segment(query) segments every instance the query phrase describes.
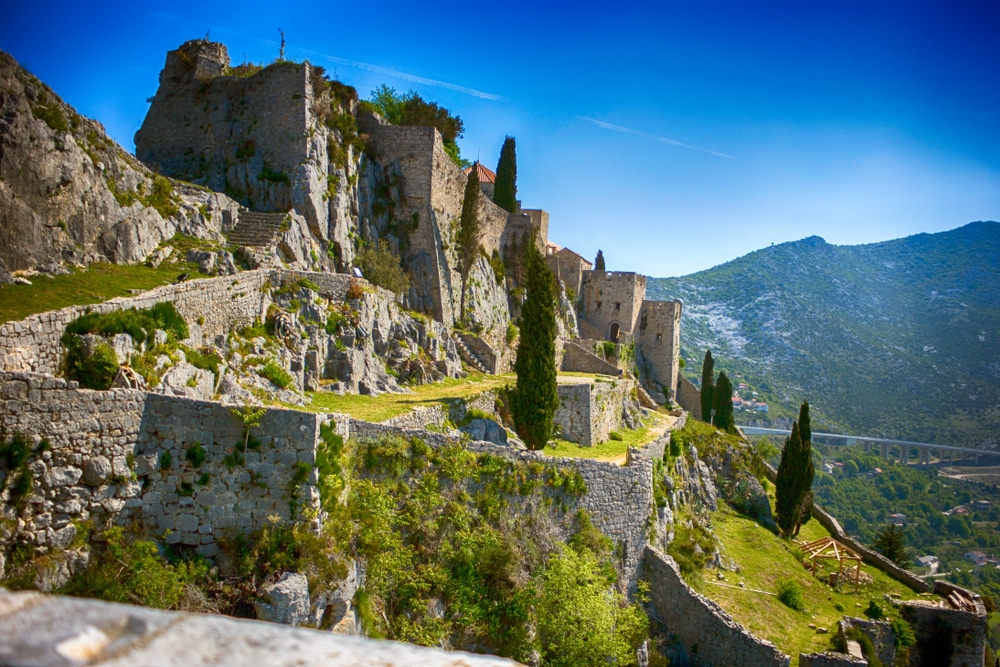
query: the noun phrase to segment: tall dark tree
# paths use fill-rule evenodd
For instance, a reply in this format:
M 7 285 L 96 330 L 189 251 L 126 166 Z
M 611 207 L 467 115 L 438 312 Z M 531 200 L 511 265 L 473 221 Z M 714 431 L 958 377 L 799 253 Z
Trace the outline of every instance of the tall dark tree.
M 459 268 L 462 281 L 462 288 L 460 300 L 460 318 L 463 323 L 465 319 L 465 309 L 466 291 L 469 275 L 479 253 L 479 230 L 478 207 L 480 191 L 480 186 L 477 162 L 470 171 L 465 189 L 462 212 L 456 238 L 458 249 Z
M 801 448 L 801 444 L 797 422 L 793 422 L 790 436 L 786 439 L 777 471 L 775 490 L 775 519 L 779 529 L 783 535 L 790 535 L 794 529 L 798 519 L 798 511 L 801 506 L 802 498 L 797 495 L 797 458 Z
M 702 420 L 708 423 L 712 422 L 712 416 L 711 412 L 714 406 L 713 396 L 714 384 L 714 361 L 710 350 L 707 350 L 705 356 L 702 369 L 701 392 L 701 404 Z
M 797 537 L 801 525 L 809 521 L 812 515 L 813 494 L 811 490 L 815 472 L 811 448 L 811 423 L 809 411 L 809 405 L 807 401 L 803 401 L 800 410 L 798 423 L 799 427 L 800 449 L 798 456 L 798 463 L 800 470 L 798 485 L 798 492 L 801 496 L 800 506 L 793 535 Z
M 712 397 L 715 414 L 713 420 L 713 424 L 718 428 L 729 433 L 734 433 L 736 432 L 732 401 L 733 387 L 725 372 L 720 372 L 714 388 Z
M 525 287 L 527 296 L 521 310 L 520 337 L 515 361 L 516 385 L 512 399 L 512 409 L 517 433 L 531 450 L 541 450 L 553 434 L 553 419 L 558 403 L 555 358 L 556 314 L 556 299 L 555 278 L 534 243 L 528 243 L 526 249 L 526 274 Z
M 605 260 L 602 249 L 598 249 L 594 265 L 594 270 L 599 271 L 605 271 Z
M 517 175 L 515 137 L 507 136 L 502 147 L 496 173 L 496 178 L 494 190 L 494 203 L 510 213 L 516 212 L 517 204 L 517 190 L 516 183 Z
M 873 544 L 874 548 L 880 553 L 898 565 L 904 567 L 908 565 L 910 560 L 908 550 L 906 546 L 903 528 L 889 523 L 876 537 Z

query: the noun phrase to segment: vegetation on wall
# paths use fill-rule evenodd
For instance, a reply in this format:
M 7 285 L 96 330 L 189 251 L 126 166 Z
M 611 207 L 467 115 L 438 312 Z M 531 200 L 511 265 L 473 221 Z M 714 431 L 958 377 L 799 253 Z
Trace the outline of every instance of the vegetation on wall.
M 355 260 L 357 265 L 361 270 L 365 278 L 375 285 L 391 291 L 398 296 L 410 289 L 410 279 L 401 266 L 400 259 L 387 244 L 380 242 L 375 243 L 364 247 Z
M 461 118 L 435 103 L 426 101 L 412 89 L 406 93 L 401 93 L 383 83 L 379 88 L 374 89 L 370 98 L 362 103 L 367 108 L 378 113 L 392 124 L 407 126 L 433 126 L 441 133 L 445 150 L 454 162 L 462 168 L 469 166 L 468 161 L 462 159 L 456 140 L 463 135 L 464 127 Z

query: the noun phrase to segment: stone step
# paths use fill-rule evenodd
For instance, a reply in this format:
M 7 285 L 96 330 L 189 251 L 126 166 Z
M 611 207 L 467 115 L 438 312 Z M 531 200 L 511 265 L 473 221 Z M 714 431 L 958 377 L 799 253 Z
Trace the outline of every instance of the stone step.
M 478 371 L 485 374 L 490 374 L 490 372 L 486 366 L 479 359 L 466 345 L 459 336 L 454 336 L 456 347 L 460 355 L 464 361 Z
M 274 245 L 284 223 L 287 214 L 280 212 L 263 212 L 243 210 L 239 213 L 236 226 L 229 232 L 228 237 L 231 242 L 240 246 L 253 247 L 269 247 Z

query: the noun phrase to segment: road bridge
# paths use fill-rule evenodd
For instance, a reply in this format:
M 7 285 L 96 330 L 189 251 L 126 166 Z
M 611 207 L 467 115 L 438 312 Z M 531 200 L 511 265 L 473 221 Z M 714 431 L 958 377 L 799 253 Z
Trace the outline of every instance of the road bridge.
M 917 450 L 918 463 L 930 464 L 932 452 L 937 452 L 937 458 L 942 461 L 946 459 L 951 463 L 958 459 L 974 459 L 973 465 L 978 464 L 979 456 L 1000 455 L 1000 452 L 971 448 L 866 436 L 835 434 L 813 431 L 812 436 L 813 443 L 840 446 L 862 445 L 866 452 L 874 446 L 880 446 L 882 459 L 889 460 L 895 449 L 894 459 L 898 457 L 899 463 L 909 463 L 912 451 Z M 788 436 L 791 430 L 744 426 L 738 428 L 747 436 Z

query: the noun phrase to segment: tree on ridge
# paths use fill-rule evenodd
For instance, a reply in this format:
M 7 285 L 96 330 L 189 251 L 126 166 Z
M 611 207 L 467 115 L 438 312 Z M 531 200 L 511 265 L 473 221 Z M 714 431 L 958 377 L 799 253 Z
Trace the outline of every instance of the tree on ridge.
M 496 179 L 494 189 L 494 203 L 511 214 L 517 211 L 517 192 L 516 181 L 517 175 L 515 137 L 506 136 L 501 151 L 496 173 Z
M 599 249 L 595 258 L 594 270 L 599 271 L 605 271 L 605 259 L 603 253 L 601 249 Z
M 708 423 L 712 423 L 712 418 L 711 411 L 714 406 L 713 398 L 714 382 L 714 361 L 710 350 L 707 350 L 703 362 L 700 399 L 701 403 L 702 420 Z
M 718 428 L 728 433 L 736 433 L 732 401 L 733 387 L 728 377 L 725 372 L 720 372 L 712 394 L 713 405 L 715 412 L 712 423 Z

